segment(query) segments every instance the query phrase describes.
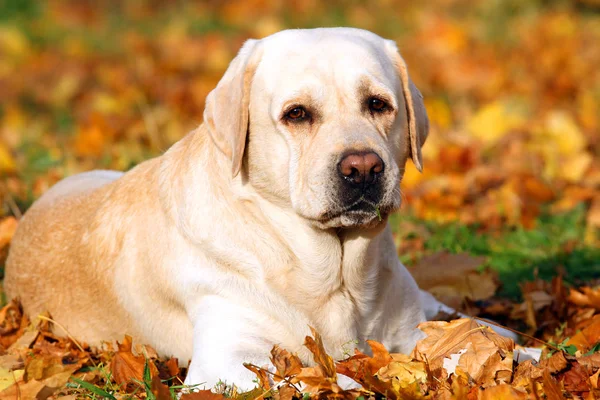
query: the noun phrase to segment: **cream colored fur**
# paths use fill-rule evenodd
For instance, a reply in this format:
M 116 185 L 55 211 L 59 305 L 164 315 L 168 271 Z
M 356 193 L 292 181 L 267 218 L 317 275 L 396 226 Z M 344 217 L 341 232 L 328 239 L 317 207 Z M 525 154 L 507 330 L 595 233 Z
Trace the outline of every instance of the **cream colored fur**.
M 248 40 L 208 99 L 203 123 L 160 157 L 144 162 L 127 173 L 95 171 L 66 178 L 38 200 L 24 216 L 12 244 L 6 270 L 5 289 L 10 297 L 19 297 L 30 316 L 47 310 L 75 337 L 94 345 L 129 334 L 160 352 L 192 363 L 185 383 L 214 385 L 220 379 L 247 388 L 253 386 L 253 376 L 241 363 L 267 364 L 270 349 L 275 343 L 299 354 L 305 363 L 312 359 L 302 345 L 311 325 L 319 331 L 333 357 L 340 357 L 357 342 L 363 350 L 366 338 L 380 341 L 392 351 L 409 352 L 421 334 L 415 326 L 425 319 L 419 288 L 397 257 L 386 215 L 400 207 L 399 185 L 408 157 L 421 167 L 421 148 L 429 129 L 421 95 L 409 79 L 406 67 L 394 44 L 366 31 L 347 28 L 284 31 L 261 40 Z M 345 151 L 375 150 L 385 163 L 385 192 L 379 206 L 384 220 L 380 222 L 375 212 L 349 216 L 337 200 L 334 180 L 337 160 Z M 309 103 L 318 114 L 311 124 L 285 124 L 280 117 L 289 105 Z M 364 111 L 365 95 L 385 96 L 394 112 L 376 116 Z M 427 299 L 434 313 L 435 301 Z

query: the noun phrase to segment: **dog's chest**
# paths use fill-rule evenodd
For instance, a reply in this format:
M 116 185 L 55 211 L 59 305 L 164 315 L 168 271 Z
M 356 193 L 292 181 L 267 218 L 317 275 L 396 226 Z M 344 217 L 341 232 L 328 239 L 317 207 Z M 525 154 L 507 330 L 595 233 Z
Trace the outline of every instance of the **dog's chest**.
M 269 287 L 278 295 L 284 298 L 288 306 L 299 310 L 305 315 L 308 322 L 324 337 L 326 345 L 332 353 L 342 356 L 344 349 L 353 349 L 352 341 L 361 340 L 364 336 L 363 327 L 367 326 L 375 304 L 377 280 L 377 266 L 378 258 L 366 254 L 369 248 L 368 243 L 353 242 L 353 246 L 344 246 L 337 238 L 325 237 L 317 243 L 308 244 L 304 247 L 297 247 L 293 250 L 287 247 L 288 254 L 285 264 L 271 265 L 266 269 L 273 272 L 266 275 Z

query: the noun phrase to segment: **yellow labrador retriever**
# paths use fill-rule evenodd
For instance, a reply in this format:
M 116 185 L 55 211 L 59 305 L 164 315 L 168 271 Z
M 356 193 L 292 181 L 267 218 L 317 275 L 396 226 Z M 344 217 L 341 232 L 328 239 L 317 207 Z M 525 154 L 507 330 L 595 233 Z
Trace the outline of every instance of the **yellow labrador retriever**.
M 252 388 L 253 375 L 242 366 L 243 361 L 264 365 L 274 343 L 298 353 L 305 363 L 311 359 L 302 345 L 311 325 L 321 333 L 329 353 L 338 358 L 354 339 L 362 348 L 365 339 L 377 339 L 393 351 L 410 352 L 420 335 L 416 325 L 425 320 L 425 301 L 433 314 L 439 305 L 421 293 L 410 274 L 398 260 L 386 217 L 401 206 L 400 183 L 408 157 L 420 169 L 422 164 L 421 147 L 428 134 L 428 122 L 421 95 L 410 79 L 405 64 L 394 43 L 367 31 L 344 27 L 308 30 L 286 30 L 261 40 L 248 40 L 206 101 L 203 123 L 160 157 L 145 162 L 125 174 L 109 171 L 83 173 L 61 181 L 33 205 L 21 221 L 6 266 L 5 288 L 10 298 L 19 297 L 27 313 L 35 315 L 46 310 L 75 337 L 94 345 L 129 334 L 164 354 L 192 361 L 186 383 L 214 385 L 219 379 Z

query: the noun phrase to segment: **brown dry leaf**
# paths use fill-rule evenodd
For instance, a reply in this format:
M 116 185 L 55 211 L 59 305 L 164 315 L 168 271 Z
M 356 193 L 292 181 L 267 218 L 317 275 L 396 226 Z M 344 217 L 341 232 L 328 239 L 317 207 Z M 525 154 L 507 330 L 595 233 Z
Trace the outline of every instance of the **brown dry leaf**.
M 572 303 L 579 306 L 584 307 L 593 307 L 597 310 L 600 310 L 600 287 L 593 288 L 587 287 L 581 287 L 577 289 L 570 289 L 569 294 L 567 300 Z
M 288 384 L 279 387 L 278 390 L 279 400 L 292 400 L 294 396 L 298 397 L 299 395 L 297 390 L 292 386 Z
M 587 368 L 591 371 L 591 370 L 600 369 L 600 352 L 596 352 L 596 353 L 590 355 L 579 357 L 577 359 L 578 363 L 579 363 Z
M 179 364 L 177 358 L 170 358 L 166 362 L 158 364 L 160 365 L 159 371 L 161 379 L 167 379 L 178 376 L 180 372 Z
M 20 304 L 15 300 L 13 300 L 0 310 L 0 349 L 5 350 L 12 346 L 23 334 L 26 328 L 29 324 L 29 319 L 25 316 L 23 316 L 22 310 Z
M 332 358 L 327 353 L 324 347 L 321 336 L 314 328 L 310 327 L 312 333 L 314 337 L 306 336 L 304 345 L 310 350 L 313 355 L 315 363 L 322 368 L 325 377 L 333 379 L 335 382 L 336 378 L 336 368 Z
M 531 360 L 528 360 L 519 364 L 516 369 L 512 383 L 513 386 L 518 387 L 526 387 L 532 380 L 536 381 L 542 378 L 544 371 L 548 371 L 549 373 L 554 374 L 561 372 L 568 366 L 568 362 L 563 353 L 561 352 L 556 352 L 550 357 L 543 360 L 538 364 Z
M 567 345 L 574 345 L 582 352 L 586 352 L 593 346 L 600 341 L 600 313 L 586 322 L 586 326 L 582 329 L 578 331 L 571 337 L 567 343 Z
M 515 387 L 525 387 L 529 385 L 532 379 L 538 379 L 542 377 L 543 371 L 541 368 L 539 368 L 533 360 L 528 360 L 521 363 L 516 367 L 512 384 Z
M 44 387 L 44 383 L 36 380 L 32 380 L 28 382 L 21 381 L 9 387 L 0 393 L 0 400 L 13 400 L 21 398 L 24 399 L 36 399 L 37 395 Z
M 218 394 L 214 393 L 210 390 L 202 390 L 194 392 L 183 394 L 180 398 L 180 400 L 222 400 L 227 398 L 222 394 Z
M 157 375 L 152 378 L 151 386 L 151 390 L 157 400 L 173 400 L 168 386 L 161 382 L 161 380 Z
M 331 391 L 340 392 L 341 388 L 330 378 L 326 376 L 321 366 L 317 365 L 316 367 L 305 367 L 292 379 L 292 383 L 297 383 L 301 382 L 305 385 L 304 390 L 310 393 L 317 393 L 321 391 Z
M 383 368 L 389 365 L 394 359 L 380 342 L 367 340 L 373 354 L 373 358 L 355 349 L 355 355 L 347 359 L 337 363 L 337 370 L 338 372 L 351 378 L 365 387 L 372 390 L 376 390 L 382 393 L 389 389 L 389 383 L 382 383 L 375 375 Z M 396 355 L 400 357 L 403 355 Z
M 548 370 L 544 370 L 543 377 L 543 390 L 548 400 L 563 400 L 563 392 L 559 383 L 553 378 Z
M 246 363 L 244 367 L 256 374 L 257 378 L 259 379 L 259 383 L 260 387 L 268 391 L 271 387 L 271 383 L 268 376 L 267 371 L 263 368 L 256 366 L 255 365 Z
M 120 385 L 127 385 L 134 379 L 142 381 L 146 360 L 144 356 L 142 355 L 135 356 L 132 352 L 132 338 L 126 335 L 123 342 L 118 344 L 119 349 L 112 360 L 111 365 L 111 373 L 116 383 Z M 150 372 L 152 377 L 158 375 L 158 371 L 154 363 L 148 361 Z
M 475 257 L 465 253 L 461 254 L 451 254 L 447 252 L 440 252 L 422 258 L 418 264 L 408 269 L 417 282 L 419 287 L 432 293 L 437 299 L 454 308 L 460 308 L 464 298 L 467 297 L 473 300 L 480 300 L 488 298 L 494 295 L 498 287 L 498 282 L 497 274 L 490 270 L 478 273 L 478 268 L 485 263 L 485 257 Z
M 600 375 L 600 369 L 599 369 L 591 376 L 589 377 L 591 386 L 593 389 L 597 389 L 599 388 L 598 383 L 600 382 L 598 382 Z
M 550 357 L 541 361 L 539 365 L 542 370 L 547 371 L 553 374 L 560 372 L 568 367 L 568 362 L 563 352 L 556 352 Z
M 512 374 L 512 353 L 514 349 L 514 342 L 510 339 L 498 335 L 488 327 L 482 326 L 470 319 L 460 319 L 449 322 L 427 322 L 420 324 L 419 328 L 428 336 L 418 342 L 413 352 L 413 357 L 418 360 L 427 362 L 435 377 L 444 377 L 448 372 L 443 368 L 444 358 L 458 357 L 457 368 L 464 372 L 479 385 L 490 386 L 500 383 L 510 381 Z
M 405 396 L 411 392 L 413 383 L 420 388 L 418 380 L 422 377 L 418 370 L 426 368 L 419 362 L 412 363 L 412 359 L 404 355 L 398 354 L 390 355 L 382 344 L 374 341 L 367 341 L 373 353 L 373 358 L 355 349 L 355 355 L 347 359 L 337 363 L 337 369 L 338 373 L 348 376 L 369 390 L 385 395 L 390 396 L 399 397 L 403 391 L 406 391 Z
M 66 384 L 75 371 L 80 368 L 80 365 L 61 366 L 54 370 L 61 372 L 50 374 L 42 379 L 28 379 L 24 376 L 14 384 L 0 393 L 0 400 L 21 398 L 24 399 L 45 399 L 51 395 Z
M 590 387 L 589 374 L 582 365 L 577 362 L 573 362 L 570 369 L 563 374 L 562 375 L 562 381 L 564 385 L 565 390 L 572 392 L 590 392 Z
M 276 344 L 271 351 L 271 362 L 275 367 L 277 371 L 278 377 L 273 377 L 277 382 L 281 380 L 279 377 L 283 378 L 288 377 L 294 376 L 300 372 L 303 366 L 301 361 L 298 356 L 291 354 L 287 350 L 283 349 Z
M 372 357 L 362 353 L 357 349 L 355 349 L 355 355 L 346 359 L 336 363 L 336 369 L 337 373 L 350 377 L 357 382 L 362 384 L 366 375 L 374 375 L 378 369 L 382 367 L 383 365 L 373 369 L 370 364 Z

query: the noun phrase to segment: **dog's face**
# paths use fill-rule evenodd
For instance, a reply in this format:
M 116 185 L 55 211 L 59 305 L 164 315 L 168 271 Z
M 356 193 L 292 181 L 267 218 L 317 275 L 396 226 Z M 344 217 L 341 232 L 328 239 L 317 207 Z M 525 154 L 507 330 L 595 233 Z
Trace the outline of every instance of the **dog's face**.
M 427 119 L 420 94 L 408 78 L 406 68 L 393 43 L 367 31 L 344 28 L 283 31 L 260 41 L 249 41 L 242 49 L 215 90 L 208 96 L 205 118 L 211 136 L 219 148 L 232 159 L 234 175 L 238 173 L 244 160 L 243 176 L 263 195 L 274 201 L 293 207 L 296 213 L 323 228 L 375 225 L 388 214 L 399 207 L 401 199 L 399 185 L 407 158 L 411 157 L 419 169 L 421 164 L 420 148 L 427 135 Z

